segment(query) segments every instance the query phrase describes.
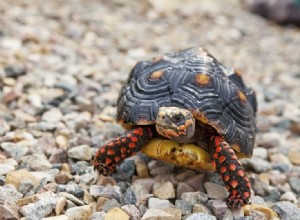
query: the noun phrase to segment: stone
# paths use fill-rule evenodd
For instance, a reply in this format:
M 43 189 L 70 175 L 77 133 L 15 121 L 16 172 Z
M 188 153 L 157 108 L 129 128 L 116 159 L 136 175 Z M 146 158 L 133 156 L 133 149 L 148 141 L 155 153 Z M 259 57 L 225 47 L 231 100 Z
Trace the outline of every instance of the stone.
M 106 213 L 102 211 L 103 212 L 94 212 L 91 218 L 91 220 L 105 220 L 105 217 Z
M 181 195 L 184 193 L 188 192 L 192 192 L 195 190 L 187 184 L 183 182 L 179 182 L 176 189 L 176 194 L 177 198 L 181 198 Z
M 20 199 L 17 201 L 17 205 L 21 207 L 29 204 L 30 203 L 34 203 L 38 201 L 40 199 L 38 195 L 36 194 L 31 196 L 30 196 Z
M 223 219 L 223 218 L 225 214 L 228 209 L 227 205 L 226 205 L 225 201 L 221 200 L 213 200 L 212 203 L 212 210 L 215 217 L 216 215 L 217 219 Z
M 76 184 L 77 183 L 71 182 L 69 184 L 65 185 L 61 184 L 57 185 L 56 190 L 58 192 L 66 192 L 75 196 L 78 198 L 81 198 L 83 196 L 84 192 L 83 188 Z
M 30 179 L 34 184 L 36 186 L 38 185 L 38 181 L 29 171 L 25 169 L 20 169 L 22 170 L 13 171 L 8 173 L 6 177 L 6 184 L 12 184 L 18 189 L 22 180 L 26 179 Z
M 34 154 L 22 157 L 23 162 L 28 164 L 29 167 L 34 171 L 43 171 L 48 170 L 52 168 L 52 165 L 48 160 L 44 154 L 36 153 Z
M 0 175 L 4 175 L 10 172 L 15 170 L 15 167 L 9 164 L 1 164 L 0 162 Z
M 296 195 L 292 192 L 288 191 L 281 195 L 280 200 L 281 201 L 287 201 L 291 202 L 295 204 L 297 203 L 297 199 Z
M 106 201 L 111 200 L 109 198 L 105 197 L 100 197 L 97 199 L 96 210 L 98 211 L 102 211 L 103 209 L 103 205 L 104 205 Z
M 192 213 L 192 211 L 193 205 L 191 203 L 184 200 L 178 200 L 178 198 L 175 202 L 175 208 L 180 209 L 182 213 L 182 215 L 188 215 Z
M 35 187 L 34 182 L 30 179 L 26 178 L 24 179 L 20 182 L 20 184 L 18 190 L 20 192 L 24 195 L 25 195 L 29 192 Z
M 19 212 L 18 214 L 19 207 L 11 200 L 7 201 L 5 201 L 4 204 L 0 204 L 0 219 L 7 220 L 18 220 L 19 218 Z
M 91 148 L 87 145 L 80 145 L 69 149 L 68 152 L 68 156 L 72 158 L 80 160 L 84 160 L 88 161 L 92 159 L 92 152 Z
M 145 162 L 141 161 L 137 161 L 135 162 L 137 175 L 141 178 L 147 178 L 151 177 L 149 175 L 147 164 L 146 166 Z
M 200 203 L 204 204 L 208 201 L 208 197 L 207 194 L 206 194 L 202 192 L 186 192 L 181 195 L 181 199 L 189 202 L 194 205 L 198 203 Z
M 67 203 L 69 201 L 76 205 L 81 206 L 85 205 L 84 202 L 81 201 L 81 199 L 79 199 L 73 195 L 65 192 L 62 192 L 58 193 L 59 196 L 64 197 L 67 199 Z
M 85 188 L 84 191 L 83 200 L 85 204 L 90 204 L 95 202 L 95 200 Z
M 277 202 L 272 208 L 279 216 L 282 219 L 288 220 L 292 220 L 295 219 L 296 215 L 298 218 L 300 215 L 300 208 L 296 205 L 292 203 L 285 201 L 280 201 L 282 202 Z
M 90 188 L 90 193 L 93 197 L 97 198 L 102 197 L 113 198 L 117 200 L 120 200 L 120 196 L 121 196 L 119 191 L 115 188 L 111 186 L 107 186 L 91 185 Z
M 130 160 L 125 160 L 121 165 L 117 167 L 116 172 L 112 176 L 116 181 L 120 181 L 131 182 L 131 179 L 135 172 L 135 164 L 134 160 L 128 159 Z
M 157 198 L 150 198 L 148 201 L 148 208 L 170 208 L 171 206 L 171 204 L 169 200 L 164 200 Z
M 106 213 L 105 218 L 105 220 L 122 220 L 120 219 L 129 220 L 130 218 L 130 216 L 124 211 L 120 208 L 117 207 L 110 210 L 110 211 Z
M 289 178 L 289 183 L 292 189 L 296 194 L 300 194 L 300 178 L 296 177 L 293 177 Z
M 16 78 L 20 76 L 25 75 L 27 73 L 27 69 L 25 65 L 21 63 L 17 63 L 17 64 L 10 65 L 6 65 L 4 68 L 5 73 L 6 77 L 12 78 Z
M 253 156 L 256 157 L 266 160 L 268 156 L 268 152 L 267 149 L 260 147 L 255 147 L 253 150 Z
M 265 172 L 271 169 L 272 168 L 270 163 L 267 161 L 263 159 L 257 157 L 253 157 L 250 159 L 246 159 L 249 163 L 250 167 L 257 173 L 260 173 Z
M 55 208 L 55 213 L 56 215 L 60 215 L 64 209 L 65 205 L 66 207 L 67 201 L 65 197 L 61 197 L 57 199 L 57 202 Z
M 75 207 L 67 209 L 65 213 L 65 214 L 69 219 L 70 220 L 77 220 L 86 219 L 90 219 L 93 213 L 93 206 L 91 205 L 85 205 L 83 206 Z
M 183 181 L 187 179 L 196 175 L 195 171 L 188 169 L 184 169 L 181 173 L 177 174 L 175 178 L 179 181 Z
M 137 200 L 135 193 L 132 191 L 130 187 L 128 187 L 125 192 L 123 198 L 123 203 L 126 204 L 136 204 Z
M 267 148 L 272 148 L 278 146 L 280 146 L 281 140 L 281 135 L 279 133 L 275 132 L 268 132 L 266 133 L 262 133 L 262 134 L 258 136 L 257 140 L 258 146 L 261 146 Z
M 141 218 L 141 214 L 137 207 L 134 205 L 125 205 L 121 207 L 123 211 L 124 210 L 130 217 L 130 220 L 140 220 Z
M 117 184 L 116 180 L 109 176 L 99 175 L 97 182 L 97 185 L 105 186 L 108 185 L 117 185 Z
M 204 184 L 205 174 L 199 174 L 195 176 L 192 176 L 188 178 L 185 180 L 183 181 L 190 186 L 196 191 L 202 191 L 203 193 L 204 189 Z
M 138 206 L 142 204 L 145 204 L 147 202 L 148 198 L 152 197 L 153 195 L 154 194 L 150 194 L 148 190 L 143 186 L 138 184 L 133 184 L 131 187 L 131 188 L 135 195 L 137 200 L 136 205 Z
M 28 147 L 23 145 L 10 142 L 3 142 L 5 143 L 1 143 L 1 147 L 4 151 L 5 152 L 11 157 L 17 161 L 20 161 L 21 157 L 25 155 L 29 150 L 29 148 Z
M 115 207 L 116 207 L 120 208 L 121 206 L 121 205 L 118 201 L 114 199 L 112 199 L 105 201 L 105 203 L 103 204 L 102 209 L 103 211 L 108 212 Z
M 162 210 L 172 215 L 174 220 L 181 220 L 182 215 L 181 210 L 174 208 L 163 208 Z
M 158 182 L 153 185 L 153 192 L 154 196 L 155 196 L 161 199 L 170 199 L 175 198 L 175 190 L 173 184 L 170 182 Z
M 174 220 L 174 216 L 171 214 L 167 212 L 162 210 L 163 209 L 147 209 L 146 213 L 142 216 L 141 220 Z
M 41 219 L 44 220 L 71 220 L 65 215 L 57 215 L 59 216 L 54 216 L 43 218 Z
M 44 112 L 44 114 L 42 116 L 42 120 L 47 122 L 50 123 L 57 123 L 62 119 L 62 115 L 63 116 L 61 111 L 59 111 L 61 110 L 57 108 L 53 108 L 48 111 Z
M 149 192 L 151 191 L 153 186 L 155 182 L 156 181 L 152 178 L 144 178 L 142 179 L 136 179 L 133 183 L 133 185 L 141 185 Z
M 288 157 L 291 163 L 295 165 L 300 165 L 300 151 L 290 150 L 288 154 Z
M 19 211 L 20 211 L 21 214 L 27 218 L 34 219 L 40 219 L 50 214 L 55 208 L 57 200 L 57 198 L 51 197 L 46 197 L 42 198 L 38 201 L 34 203 L 30 203 L 27 205 L 21 207 Z
M 252 205 L 247 205 L 243 206 L 243 208 L 245 216 L 260 216 L 260 219 L 271 219 L 278 218 L 278 215 L 270 208 L 266 206 L 262 205 L 254 204 L 250 204 Z
M 271 162 L 272 162 L 276 164 L 280 164 L 289 165 L 287 166 L 292 167 L 292 165 L 288 158 L 288 157 L 281 153 L 274 153 L 276 154 L 272 154 L 270 157 Z
M 275 186 L 284 184 L 286 182 L 287 178 L 286 174 L 282 173 L 281 173 L 277 170 L 273 170 L 275 171 L 271 171 L 269 174 L 269 179 L 271 183 L 271 184 Z
M 205 205 L 201 204 L 195 204 L 192 211 L 194 213 L 204 213 L 210 215 L 211 215 L 211 212 Z
M 14 185 L 10 185 L 8 184 L 1 187 L 0 188 L 0 204 L 5 204 L 3 203 L 7 200 L 11 200 L 15 202 L 16 202 L 24 196 L 19 192 L 16 189 Z
M 211 215 L 204 213 L 195 213 L 191 214 L 188 218 L 187 216 L 186 220 L 217 220 L 217 218 Z
M 211 182 L 205 182 L 204 186 L 206 190 L 208 197 L 211 198 L 215 199 L 222 200 L 226 198 L 228 193 L 225 187 L 219 185 Z

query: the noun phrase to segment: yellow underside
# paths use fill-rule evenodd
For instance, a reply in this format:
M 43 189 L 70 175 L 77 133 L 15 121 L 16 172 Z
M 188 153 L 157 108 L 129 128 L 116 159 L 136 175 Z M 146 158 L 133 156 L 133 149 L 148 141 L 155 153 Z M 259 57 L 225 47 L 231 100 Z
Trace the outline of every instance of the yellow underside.
M 153 139 L 147 145 L 143 147 L 141 151 L 148 156 L 162 161 L 171 163 L 176 165 L 193 169 L 206 170 L 214 170 L 214 169 L 211 163 L 210 155 L 206 151 L 202 149 L 198 146 L 193 144 L 180 144 L 170 140 L 157 139 Z

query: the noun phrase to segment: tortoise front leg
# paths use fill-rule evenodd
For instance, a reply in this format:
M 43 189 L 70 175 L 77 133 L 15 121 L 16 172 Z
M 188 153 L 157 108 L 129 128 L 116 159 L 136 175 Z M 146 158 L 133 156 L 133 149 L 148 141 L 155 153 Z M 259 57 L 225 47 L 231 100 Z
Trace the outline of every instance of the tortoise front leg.
M 229 196 L 226 199 L 226 203 L 229 208 L 238 208 L 249 203 L 249 199 L 251 195 L 251 185 L 248 178 L 245 173 L 244 169 L 241 164 L 238 160 L 236 155 L 233 149 L 229 145 L 223 138 L 219 136 L 211 137 L 211 142 L 210 146 L 212 162 L 215 168 L 221 176 L 226 187 L 229 192 Z
M 128 131 L 126 134 L 115 139 L 102 146 L 96 153 L 94 159 L 94 167 L 98 170 L 100 174 L 108 175 L 115 171 L 116 165 L 120 163 L 124 159 L 134 155 L 144 146 L 149 142 L 152 137 L 152 133 L 150 127 L 145 127 L 139 126 L 141 127 L 136 127 L 132 130 Z

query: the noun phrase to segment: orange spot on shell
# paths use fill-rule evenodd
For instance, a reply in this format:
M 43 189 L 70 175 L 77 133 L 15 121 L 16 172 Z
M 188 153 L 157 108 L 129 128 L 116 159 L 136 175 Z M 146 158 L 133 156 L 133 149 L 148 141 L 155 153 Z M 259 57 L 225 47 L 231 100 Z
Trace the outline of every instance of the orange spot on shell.
M 111 149 L 108 149 L 107 151 L 107 155 L 114 155 L 115 153 L 115 151 Z
M 130 147 L 128 148 L 135 148 L 136 147 L 135 143 L 131 142 L 131 144 L 130 142 L 128 146 Z
M 229 168 L 231 171 L 235 171 L 237 166 L 235 164 L 231 164 L 230 163 Z
M 164 76 L 164 71 L 162 70 L 159 70 L 152 72 L 149 76 L 150 79 L 158 79 L 162 78 L 163 74 Z
M 226 159 L 226 157 L 224 156 L 220 156 L 218 160 L 221 165 Z
M 210 83 L 210 78 L 208 74 L 200 73 L 198 73 L 197 75 L 196 73 L 195 80 L 198 84 L 202 86 L 207 85 Z
M 119 162 L 121 159 L 121 158 L 117 156 L 114 158 L 115 162 Z
M 232 187 L 232 188 L 236 188 L 238 185 L 238 181 L 236 180 L 232 180 L 230 184 Z

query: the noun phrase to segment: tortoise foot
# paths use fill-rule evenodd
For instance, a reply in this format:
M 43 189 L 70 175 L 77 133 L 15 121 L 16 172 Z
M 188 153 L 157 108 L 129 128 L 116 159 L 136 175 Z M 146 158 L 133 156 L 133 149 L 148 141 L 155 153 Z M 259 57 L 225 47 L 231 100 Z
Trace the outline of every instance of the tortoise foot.
M 210 145 L 212 161 L 213 165 L 221 176 L 226 187 L 229 192 L 229 196 L 226 200 L 227 206 L 230 208 L 238 208 L 249 203 L 249 199 L 251 195 L 251 185 L 248 177 L 246 176 L 245 171 L 241 164 L 238 160 L 236 155 L 234 151 L 224 139 L 220 136 L 212 137 L 211 147 Z
M 98 170 L 100 174 L 109 175 L 115 171 L 117 165 L 124 160 L 124 159 L 135 155 L 142 147 L 148 143 L 152 136 L 150 128 L 146 127 L 136 127 L 135 129 L 131 130 L 124 135 L 113 140 L 102 146 L 96 153 L 94 159 L 94 167 Z

